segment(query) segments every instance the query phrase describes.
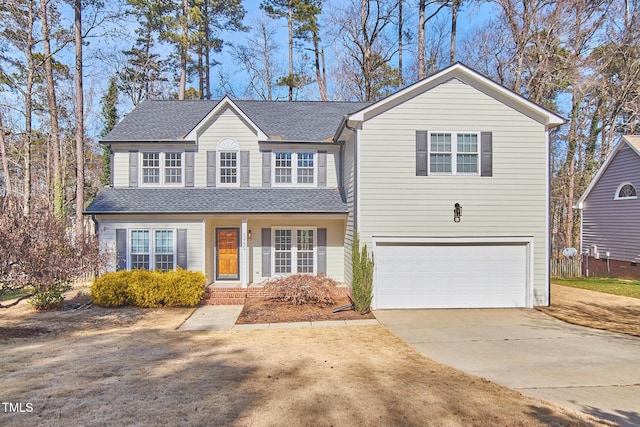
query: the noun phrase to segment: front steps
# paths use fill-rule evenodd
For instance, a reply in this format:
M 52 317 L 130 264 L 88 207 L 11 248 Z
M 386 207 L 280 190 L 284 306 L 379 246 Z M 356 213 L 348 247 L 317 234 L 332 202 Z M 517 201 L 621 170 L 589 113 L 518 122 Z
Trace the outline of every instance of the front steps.
M 247 297 L 247 288 L 231 287 L 207 287 L 206 289 L 205 296 L 201 303 L 203 305 L 244 305 Z

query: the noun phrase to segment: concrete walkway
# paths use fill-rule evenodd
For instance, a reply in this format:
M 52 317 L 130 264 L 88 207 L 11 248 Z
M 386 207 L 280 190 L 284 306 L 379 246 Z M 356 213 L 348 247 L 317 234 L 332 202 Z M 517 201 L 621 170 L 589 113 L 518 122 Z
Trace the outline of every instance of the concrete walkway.
M 519 309 L 477 310 L 379 310 L 375 313 L 378 321 L 433 360 L 520 391 L 524 394 L 550 401 L 564 407 L 613 421 L 623 426 L 640 426 L 640 338 L 582 327 L 568 324 L 535 310 Z
M 375 319 L 349 320 L 336 320 L 324 321 L 259 324 L 237 325 L 235 324 L 242 310 L 242 305 L 206 305 L 197 308 L 194 312 L 178 329 L 181 330 L 241 330 L 252 329 L 285 328 L 323 327 L 370 325 L 377 325 L 380 323 Z

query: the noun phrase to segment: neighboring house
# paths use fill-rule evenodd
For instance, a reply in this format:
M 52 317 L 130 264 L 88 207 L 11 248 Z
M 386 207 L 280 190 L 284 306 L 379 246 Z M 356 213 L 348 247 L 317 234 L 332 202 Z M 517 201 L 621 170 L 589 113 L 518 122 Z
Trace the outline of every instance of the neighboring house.
M 549 130 L 564 122 L 562 118 L 534 104 L 463 65 L 458 63 L 377 103 L 240 101 L 227 98 L 217 101 L 145 101 L 127 116 L 101 141 L 112 149 L 112 186 L 101 191 L 85 212 L 95 218 L 102 248 L 115 253 L 110 269 L 138 268 L 169 269 L 178 266 L 203 271 L 211 284 L 256 285 L 274 276 L 296 273 L 324 274 L 347 284 L 351 279 L 351 244 L 354 228 L 375 255 L 374 308 L 456 307 L 530 307 L 549 303 Z M 458 218 L 454 222 L 454 206 L 460 206 Z
M 640 222 L 640 201 L 637 196 L 640 189 L 640 136 L 624 136 L 612 151 L 576 205 L 581 211 L 581 251 L 586 257 L 582 269 L 590 276 L 629 278 L 640 278 L 640 241 L 638 229 Z

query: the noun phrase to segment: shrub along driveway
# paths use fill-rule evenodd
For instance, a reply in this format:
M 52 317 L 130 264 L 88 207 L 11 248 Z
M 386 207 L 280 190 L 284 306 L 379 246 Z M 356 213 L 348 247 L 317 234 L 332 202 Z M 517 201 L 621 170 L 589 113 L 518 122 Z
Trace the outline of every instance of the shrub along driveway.
M 0 402 L 22 403 L 23 412 L 0 411 L 0 424 L 4 426 L 44 425 L 203 425 L 322 425 L 348 426 L 367 425 L 502 426 L 597 425 L 575 413 L 432 361 L 381 326 L 367 326 L 231 331 L 179 331 L 175 330 L 193 311 L 185 309 L 93 309 L 34 314 L 26 304 L 0 313 L 0 361 L 3 375 Z M 2 333 L 14 327 L 49 329 L 49 333 L 23 338 L 2 339 Z
M 535 310 L 501 309 L 497 310 L 385 310 L 376 312 L 376 318 L 393 332 L 432 359 L 520 391 L 528 395 L 545 399 L 569 408 L 615 421 L 626 426 L 640 426 L 640 338 L 576 326 L 555 319 Z

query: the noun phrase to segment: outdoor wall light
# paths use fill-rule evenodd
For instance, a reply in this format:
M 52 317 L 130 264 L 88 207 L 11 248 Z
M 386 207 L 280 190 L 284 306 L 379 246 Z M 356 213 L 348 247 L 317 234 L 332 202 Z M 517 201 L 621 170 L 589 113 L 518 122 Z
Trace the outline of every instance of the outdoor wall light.
M 453 217 L 454 222 L 458 223 L 461 219 L 461 215 L 462 207 L 459 203 L 455 203 L 454 208 L 454 219 Z
M 252 231 L 250 228 L 248 231 L 248 239 L 251 240 L 252 238 Z

